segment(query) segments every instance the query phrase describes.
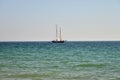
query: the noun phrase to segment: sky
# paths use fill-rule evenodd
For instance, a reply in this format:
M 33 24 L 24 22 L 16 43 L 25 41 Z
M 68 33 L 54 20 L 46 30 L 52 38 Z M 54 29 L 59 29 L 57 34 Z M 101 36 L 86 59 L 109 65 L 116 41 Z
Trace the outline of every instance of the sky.
M 73 41 L 82 41 L 86 40 L 90 41 L 95 40 L 120 40 L 120 0 L 0 0 L 0 41 L 50 41 L 55 39 L 55 26 L 57 23 L 58 27 L 62 27 L 62 37 L 64 40 Z

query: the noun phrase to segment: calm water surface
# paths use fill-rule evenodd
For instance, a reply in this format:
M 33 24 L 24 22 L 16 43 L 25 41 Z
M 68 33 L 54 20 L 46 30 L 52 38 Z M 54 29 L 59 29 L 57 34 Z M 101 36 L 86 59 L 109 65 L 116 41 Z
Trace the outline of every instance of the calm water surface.
M 120 42 L 118 41 L 114 41 L 110 42 L 68 42 L 60 44 L 60 43 L 40 42 L 0 42 L 0 80 L 120 80 Z

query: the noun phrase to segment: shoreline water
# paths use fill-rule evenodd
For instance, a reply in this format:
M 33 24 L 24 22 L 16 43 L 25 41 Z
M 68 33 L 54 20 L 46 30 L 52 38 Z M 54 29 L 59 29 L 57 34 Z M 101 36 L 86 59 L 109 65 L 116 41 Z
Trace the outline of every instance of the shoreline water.
M 98 41 L 90 42 L 92 41 L 85 42 L 87 41 L 73 42 L 69 42 L 68 40 L 68 42 L 60 44 L 55 44 L 48 42 L 4 42 L 0 42 L 0 80 L 102 80 L 119 80 L 120 78 L 120 52 L 120 42 L 118 41 L 106 41 Z

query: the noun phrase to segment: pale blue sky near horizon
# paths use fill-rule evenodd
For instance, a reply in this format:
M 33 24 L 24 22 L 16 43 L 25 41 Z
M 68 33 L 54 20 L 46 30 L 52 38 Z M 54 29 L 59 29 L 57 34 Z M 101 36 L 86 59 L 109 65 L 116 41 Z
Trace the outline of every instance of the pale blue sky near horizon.
M 62 28 L 62 33 L 63 39 L 70 41 L 73 40 L 81 41 L 82 40 L 120 40 L 120 0 L 0 0 L 0 41 L 49 41 L 55 39 L 55 26 L 56 24 L 60 27 Z

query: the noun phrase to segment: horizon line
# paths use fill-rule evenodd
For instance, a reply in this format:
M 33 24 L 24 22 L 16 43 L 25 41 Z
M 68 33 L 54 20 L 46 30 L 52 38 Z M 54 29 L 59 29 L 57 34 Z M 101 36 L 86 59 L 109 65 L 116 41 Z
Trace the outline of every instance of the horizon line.
M 6 40 L 4 41 L 0 41 L 1 42 L 51 42 L 53 40 L 49 41 L 51 40 Z M 120 40 L 64 40 L 67 42 L 82 42 L 86 41 L 90 42 L 94 41 L 92 42 L 96 42 L 99 41 L 97 42 L 101 41 L 99 42 L 109 41 L 107 42 L 112 41 L 120 41 Z

